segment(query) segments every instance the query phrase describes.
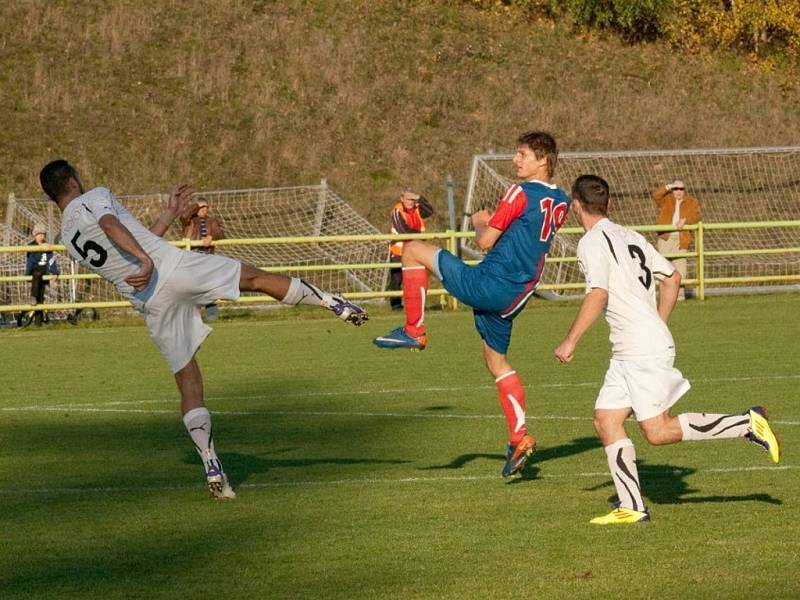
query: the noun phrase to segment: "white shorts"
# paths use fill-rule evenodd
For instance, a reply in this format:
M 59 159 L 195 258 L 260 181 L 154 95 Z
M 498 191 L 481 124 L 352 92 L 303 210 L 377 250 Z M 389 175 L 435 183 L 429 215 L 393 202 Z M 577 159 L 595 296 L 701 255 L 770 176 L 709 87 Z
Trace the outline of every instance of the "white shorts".
M 239 289 L 241 265 L 238 261 L 222 256 L 189 252 L 185 252 L 179 263 L 156 294 L 146 302 L 143 311 L 150 336 L 157 345 L 173 373 L 177 373 L 189 363 L 202 343 L 212 330 L 202 322 L 200 308 L 221 299 L 236 300 L 240 295 Z
M 691 387 L 680 371 L 673 368 L 674 356 L 638 361 L 623 361 L 612 359 L 602 387 L 597 398 L 595 409 L 614 410 L 628 408 L 632 408 L 637 420 L 642 421 L 658 416 L 674 405 Z

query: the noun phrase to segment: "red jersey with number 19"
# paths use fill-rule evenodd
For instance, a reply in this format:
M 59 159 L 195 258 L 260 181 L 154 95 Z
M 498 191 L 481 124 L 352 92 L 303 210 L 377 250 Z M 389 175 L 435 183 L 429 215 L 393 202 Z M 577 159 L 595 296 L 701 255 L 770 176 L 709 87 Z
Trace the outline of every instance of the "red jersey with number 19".
M 489 225 L 504 232 L 477 268 L 490 271 L 492 275 L 519 285 L 537 284 L 554 235 L 567 218 L 570 201 L 569 195 L 554 184 L 534 180 L 510 186 L 489 221 Z

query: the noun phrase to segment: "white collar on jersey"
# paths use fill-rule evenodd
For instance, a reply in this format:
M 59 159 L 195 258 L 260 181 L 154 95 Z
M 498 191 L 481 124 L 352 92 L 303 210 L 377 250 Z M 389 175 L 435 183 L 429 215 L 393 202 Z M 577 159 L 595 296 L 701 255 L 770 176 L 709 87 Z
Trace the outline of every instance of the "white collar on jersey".
M 597 222 L 586 232 L 596 230 L 600 231 L 606 226 L 612 222 L 608 217 L 604 217 Z
M 557 185 L 554 183 L 549 183 L 536 179 L 525 181 L 528 183 L 538 183 L 550 188 L 553 189 L 557 188 Z

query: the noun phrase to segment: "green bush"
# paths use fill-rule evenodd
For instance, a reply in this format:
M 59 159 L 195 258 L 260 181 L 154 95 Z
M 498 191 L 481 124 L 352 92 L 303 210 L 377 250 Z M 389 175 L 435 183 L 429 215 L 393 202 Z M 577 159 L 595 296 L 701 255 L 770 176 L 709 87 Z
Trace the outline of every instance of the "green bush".
M 662 35 L 664 23 L 672 11 L 672 0 L 550 0 L 551 12 L 555 14 L 568 14 L 576 26 L 584 28 L 596 28 L 614 31 L 630 42 L 656 39 Z
M 478 9 L 491 10 L 516 11 L 529 18 L 570 20 L 576 28 L 582 30 L 602 30 L 614 32 L 631 43 L 663 39 L 677 46 L 694 50 L 702 48 L 721 49 L 732 49 L 749 54 L 767 67 L 800 60 L 800 2 L 796 0 L 464 0 Z

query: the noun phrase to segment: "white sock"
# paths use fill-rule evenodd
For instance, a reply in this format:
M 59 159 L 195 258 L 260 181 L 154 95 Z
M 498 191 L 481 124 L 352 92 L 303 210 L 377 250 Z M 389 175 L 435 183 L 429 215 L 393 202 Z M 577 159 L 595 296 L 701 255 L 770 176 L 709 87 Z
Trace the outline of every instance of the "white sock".
M 213 466 L 222 471 L 221 463 L 219 461 L 214 448 L 213 435 L 210 414 L 206 407 L 201 407 L 190 410 L 183 416 L 183 420 L 186 427 L 198 453 L 203 461 L 206 472 L 209 466 Z
M 645 505 L 641 493 L 636 462 L 636 455 L 632 440 L 625 438 L 605 447 L 609 467 L 621 506 L 641 512 L 645 512 Z
M 300 278 L 291 278 L 289 288 L 283 299 L 279 300 L 284 304 L 291 305 L 299 305 L 328 306 L 333 303 L 333 296 L 329 293 L 322 290 Z
M 748 414 L 731 414 L 683 413 L 678 416 L 683 436 L 683 441 L 695 441 L 743 437 L 750 430 L 750 419 Z

